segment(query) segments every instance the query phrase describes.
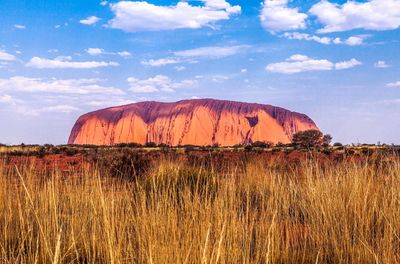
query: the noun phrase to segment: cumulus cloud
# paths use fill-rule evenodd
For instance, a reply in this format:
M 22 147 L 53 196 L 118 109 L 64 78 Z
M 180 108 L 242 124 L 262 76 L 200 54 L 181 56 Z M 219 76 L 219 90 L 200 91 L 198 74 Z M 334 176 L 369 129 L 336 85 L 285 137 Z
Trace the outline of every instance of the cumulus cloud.
M 361 37 L 355 36 L 351 36 L 353 37 L 350 37 L 344 41 L 344 43 L 350 46 L 355 46 L 363 44 L 363 38 Z
M 0 50 L 0 61 L 12 61 L 16 60 L 16 57 L 15 56 L 11 54 L 6 52 L 7 51 Z
M 392 82 L 387 84 L 386 86 L 389 87 L 400 87 L 400 81 L 396 81 L 398 82 Z
M 173 6 L 159 6 L 143 1 L 121 1 L 110 5 L 115 17 L 107 23 L 109 27 L 129 32 L 170 30 L 187 28 L 194 29 L 212 25 L 215 22 L 222 20 L 228 20 L 230 16 L 241 12 L 241 6 L 232 6 L 224 0 L 200 0 L 203 4 L 202 6 L 192 5 L 186 1 L 181 1 Z
M 164 58 L 160 59 L 153 59 L 141 61 L 142 66 L 143 65 L 155 67 L 158 67 L 167 65 L 181 63 L 178 60 L 174 59 L 167 58 Z
M 384 61 L 378 61 L 374 63 L 374 67 L 377 68 L 386 68 L 391 67 Z
M 0 79 L 0 91 L 10 91 L 29 92 L 33 93 L 38 92 L 50 93 L 69 94 L 91 95 L 95 94 L 118 95 L 122 95 L 125 93 L 121 90 L 113 87 L 102 86 L 101 83 L 102 80 L 96 79 L 52 79 L 32 78 L 21 76 L 16 76 L 6 79 Z
M 295 40 L 303 40 L 312 41 L 319 42 L 317 43 L 328 45 L 333 44 L 340 45 L 338 44 L 353 46 L 362 45 L 366 36 L 352 36 L 346 39 L 342 40 L 341 38 L 337 38 L 327 37 L 326 36 L 322 37 L 305 33 L 295 32 L 287 32 L 282 35 L 282 36 L 288 39 Z
M 100 22 L 100 18 L 99 18 L 95 16 L 90 16 L 86 18 L 79 21 L 81 24 L 88 25 L 93 25 L 97 23 L 99 20 Z
M 339 62 L 335 64 L 335 69 L 339 70 L 348 69 L 355 67 L 362 64 L 361 62 L 353 58 L 351 60 L 347 61 Z
M 294 8 L 288 7 L 289 0 L 265 0 L 263 4 L 262 10 L 260 16 L 261 23 L 264 28 L 269 32 L 274 33 L 282 31 L 302 29 L 306 28 L 306 20 L 308 17 L 308 15 L 300 12 L 298 8 Z
M 156 75 L 156 76 L 146 79 L 141 80 L 134 77 L 128 78 L 128 82 L 130 86 L 130 90 L 135 93 L 152 93 L 161 91 L 164 92 L 175 92 L 176 89 L 185 88 L 189 88 L 197 85 L 197 81 L 193 80 L 186 80 L 179 82 L 175 82 L 167 76 L 163 75 Z
M 93 56 L 100 55 L 104 53 L 104 49 L 96 48 L 88 48 L 86 51 L 88 54 Z
M 179 57 L 190 58 L 221 58 L 231 56 L 239 53 L 249 48 L 251 46 L 245 45 L 238 45 L 234 46 L 214 46 L 204 47 L 186 50 L 174 52 L 174 55 Z
M 346 31 L 355 29 L 378 30 L 393 30 L 400 27 L 400 1 L 396 0 L 373 0 L 361 2 L 352 1 L 348 1 L 341 5 L 340 4 L 332 3 L 326 0 L 323 0 L 311 7 L 309 12 L 317 17 L 319 22 L 323 24 L 323 28 L 318 31 L 321 33 L 325 33 Z
M 286 74 L 291 74 L 303 72 L 314 71 L 342 70 L 351 68 L 361 64 L 362 63 L 355 59 L 354 58 L 348 61 L 338 62 L 339 63 L 334 63 L 326 59 L 314 59 L 304 55 L 296 54 L 287 59 L 283 62 L 273 63 L 266 66 L 266 70 L 272 72 Z
M 68 57 L 58 57 L 54 59 L 49 59 L 37 57 L 33 57 L 25 66 L 30 67 L 41 69 L 90 69 L 102 67 L 119 66 L 119 64 L 115 62 L 94 61 L 90 61 L 78 62 L 72 61 L 72 58 L 67 56 Z

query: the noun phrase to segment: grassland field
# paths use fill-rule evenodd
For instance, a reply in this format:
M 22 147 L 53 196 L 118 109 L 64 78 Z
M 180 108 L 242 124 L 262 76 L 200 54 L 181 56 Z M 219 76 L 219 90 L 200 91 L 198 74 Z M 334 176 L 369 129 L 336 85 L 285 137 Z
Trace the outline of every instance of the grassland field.
M 307 150 L 290 147 L 256 148 L 199 148 L 191 146 L 184 148 L 151 148 L 79 146 L 0 146 L 0 263 L 400 263 L 400 149 L 395 146 L 357 146 L 329 147 Z

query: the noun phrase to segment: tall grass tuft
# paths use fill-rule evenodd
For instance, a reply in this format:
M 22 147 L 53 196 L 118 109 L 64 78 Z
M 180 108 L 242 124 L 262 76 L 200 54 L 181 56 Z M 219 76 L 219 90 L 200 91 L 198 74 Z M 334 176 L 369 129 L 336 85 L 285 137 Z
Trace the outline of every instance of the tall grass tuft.
M 233 167 L 224 172 L 199 166 L 182 165 L 174 160 L 163 160 L 144 174 L 129 180 L 115 177 L 100 169 L 87 169 L 67 177 L 55 168 L 51 173 L 42 171 L 32 166 L 7 167 L 0 164 L 0 263 L 396 263 L 400 262 L 400 160 L 394 156 L 378 163 L 370 162 L 345 162 L 323 166 L 311 160 L 301 162 L 296 169 L 284 171 L 258 161 L 248 163 L 239 169 Z

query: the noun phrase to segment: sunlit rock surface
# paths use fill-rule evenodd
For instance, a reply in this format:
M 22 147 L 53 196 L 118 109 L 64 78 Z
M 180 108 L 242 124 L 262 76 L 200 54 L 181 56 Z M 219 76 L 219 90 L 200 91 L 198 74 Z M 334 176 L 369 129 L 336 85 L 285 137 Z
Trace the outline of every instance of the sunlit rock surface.
M 311 129 L 318 129 L 316 125 L 308 116 L 281 108 L 269 105 L 209 99 L 197 99 L 195 100 L 185 100 L 173 103 L 151 102 L 142 102 L 99 110 L 81 116 L 74 125 L 68 143 L 73 144 L 85 144 L 108 145 L 133 142 L 143 144 L 147 142 L 164 143 L 170 145 L 197 145 L 202 146 L 218 144 L 222 146 L 229 146 L 260 141 L 268 141 L 274 143 L 289 143 L 292 136 L 295 132 Z

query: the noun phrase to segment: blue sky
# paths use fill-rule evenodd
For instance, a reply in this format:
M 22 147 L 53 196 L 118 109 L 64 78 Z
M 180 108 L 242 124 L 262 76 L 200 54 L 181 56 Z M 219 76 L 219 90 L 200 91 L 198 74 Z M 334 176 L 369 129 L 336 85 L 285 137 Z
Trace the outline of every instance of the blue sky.
M 331 133 L 336 141 L 347 143 L 400 143 L 400 0 L 341 1 L 323 0 L 291 1 L 287 0 L 243 1 L 208 0 L 194 1 L 111 1 L 1 0 L 0 6 L 0 142 L 9 144 L 28 143 L 65 143 L 76 119 L 83 113 L 101 108 L 146 100 L 169 101 L 192 98 L 213 98 L 272 104 L 309 115 L 325 133 Z

